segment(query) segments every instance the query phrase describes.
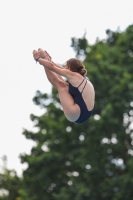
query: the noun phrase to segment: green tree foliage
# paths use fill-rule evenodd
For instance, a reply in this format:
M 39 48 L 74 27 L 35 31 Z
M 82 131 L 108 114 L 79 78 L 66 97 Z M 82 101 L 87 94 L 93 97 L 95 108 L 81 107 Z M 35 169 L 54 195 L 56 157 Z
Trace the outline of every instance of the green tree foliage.
M 17 174 L 15 170 L 8 170 L 5 164 L 6 164 L 7 160 L 6 161 L 6 156 L 3 157 L 4 166 L 2 168 L 2 172 L 0 174 L 0 200 L 20 200 L 19 198 L 20 194 L 19 196 L 19 190 L 22 186 L 22 182 L 21 178 L 17 176 Z
M 59 199 L 68 200 L 72 199 L 77 200 L 122 200 L 120 199 L 129 200 L 133 198 L 133 180 L 132 171 L 133 161 L 132 157 L 133 153 L 133 147 L 131 122 L 133 121 L 133 112 L 132 108 L 133 104 L 133 42 L 133 26 L 130 26 L 123 32 L 107 30 L 107 36 L 106 40 L 98 41 L 93 45 L 89 45 L 85 37 L 81 39 L 72 38 L 72 47 L 75 49 L 77 57 L 85 57 L 84 63 L 88 71 L 88 76 L 94 85 L 96 92 L 96 101 L 94 115 L 86 123 L 79 125 L 70 122 L 66 120 L 61 109 L 57 92 L 53 87 L 51 96 L 49 96 L 38 91 L 34 99 L 35 104 L 40 106 L 44 109 L 45 114 L 41 116 L 31 115 L 31 119 L 38 130 L 35 134 L 25 129 L 23 133 L 27 139 L 35 140 L 36 144 L 32 149 L 30 155 L 21 155 L 21 163 L 28 162 L 28 167 L 23 174 L 25 186 L 28 196 L 32 200 L 46 199 L 44 200 Z
M 133 196 L 133 172 L 132 168 L 133 164 L 133 129 L 131 124 L 133 121 L 133 25 L 130 25 L 124 32 L 107 30 L 107 37 L 103 40 L 97 40 L 95 44 L 89 45 L 85 35 L 80 39 L 72 38 L 72 46 L 75 51 L 77 57 L 83 59 L 88 72 L 88 77 L 95 87 L 96 95 L 96 100 L 94 114 L 88 121 L 81 125 L 74 124 L 66 120 L 60 105 L 57 91 L 53 88 L 51 94 L 43 94 L 38 90 L 33 100 L 35 104 L 44 110 L 44 114 L 40 116 L 31 115 L 31 119 L 36 129 L 35 133 L 25 129 L 23 135 L 28 139 L 35 141 L 35 145 L 31 150 L 31 154 L 21 154 L 21 162 L 29 164 L 27 168 L 23 173 L 23 185 L 19 190 L 19 200 L 89 200 L 131 200 Z M 5 189 L 9 190 L 6 185 Z

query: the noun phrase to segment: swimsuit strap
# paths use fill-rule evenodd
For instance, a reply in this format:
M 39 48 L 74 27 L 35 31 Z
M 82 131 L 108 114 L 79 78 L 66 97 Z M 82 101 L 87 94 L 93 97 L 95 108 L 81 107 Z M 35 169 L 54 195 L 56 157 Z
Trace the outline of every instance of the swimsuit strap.
M 79 88 L 79 87 L 84 81 L 86 77 L 84 77 L 84 78 L 77 88 Z
M 87 79 L 86 82 L 81 92 L 81 95 L 87 83 Z

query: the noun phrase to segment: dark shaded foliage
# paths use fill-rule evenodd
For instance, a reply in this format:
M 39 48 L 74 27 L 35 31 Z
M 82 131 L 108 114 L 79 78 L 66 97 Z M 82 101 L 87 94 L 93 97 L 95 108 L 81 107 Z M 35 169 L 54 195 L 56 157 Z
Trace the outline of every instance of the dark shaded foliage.
M 97 41 L 94 45 L 89 45 L 85 36 L 80 39 L 72 38 L 72 47 L 75 51 L 77 57 L 83 56 L 85 58 L 84 63 L 87 69 L 89 79 L 94 85 L 96 93 L 96 101 L 94 115 L 86 123 L 79 125 L 67 121 L 62 111 L 57 92 L 53 87 L 51 94 L 42 94 L 39 90 L 33 99 L 35 104 L 45 110 L 44 114 L 40 116 L 31 115 L 31 119 L 38 131 L 34 133 L 24 129 L 23 135 L 28 139 L 34 140 L 36 144 L 31 150 L 30 156 L 27 154 L 21 155 L 21 163 L 28 163 L 28 167 L 23 174 L 23 186 L 19 192 L 20 195 L 19 200 L 66 200 L 90 200 L 130 200 L 133 196 L 133 192 L 132 188 L 133 184 L 132 172 L 133 160 L 133 133 L 131 124 L 133 121 L 133 52 L 133 24 L 123 32 L 107 30 L 107 36 L 106 40 Z

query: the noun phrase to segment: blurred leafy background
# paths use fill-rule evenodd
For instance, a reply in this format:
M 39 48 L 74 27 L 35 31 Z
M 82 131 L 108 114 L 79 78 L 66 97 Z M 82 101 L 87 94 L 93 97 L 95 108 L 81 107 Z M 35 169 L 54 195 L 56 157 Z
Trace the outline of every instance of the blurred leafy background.
M 89 200 L 131 200 L 133 197 L 133 172 L 132 168 L 133 164 L 133 90 L 133 25 L 129 25 L 125 31 L 115 30 L 117 31 L 106 30 L 107 37 L 102 40 L 97 39 L 94 45 L 90 45 L 87 40 L 85 32 L 82 38 L 71 38 L 71 46 L 74 50 L 77 58 L 82 59 L 87 69 L 89 80 L 93 83 L 96 93 L 96 99 L 94 112 L 92 117 L 82 125 L 78 125 L 70 122 L 64 116 L 59 100 L 57 91 L 53 88 L 50 94 L 44 94 L 37 90 L 33 100 L 34 104 L 44 110 L 44 114 L 37 116 L 33 114 L 30 115 L 31 120 L 37 131 L 33 132 L 26 129 L 23 132 L 25 139 L 34 141 L 37 144 L 32 147 L 30 154 L 21 154 L 20 159 L 21 163 L 26 163 L 28 168 L 23 171 L 22 177 L 18 176 L 15 170 L 9 170 L 6 165 L 6 156 L 3 156 L 3 169 L 0 175 L 0 200 Z

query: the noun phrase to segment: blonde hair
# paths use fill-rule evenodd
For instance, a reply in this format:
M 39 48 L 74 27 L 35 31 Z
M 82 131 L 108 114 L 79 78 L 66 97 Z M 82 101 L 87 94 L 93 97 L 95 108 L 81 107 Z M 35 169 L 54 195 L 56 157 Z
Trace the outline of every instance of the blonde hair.
M 71 71 L 76 72 L 82 75 L 83 76 L 85 76 L 87 73 L 87 69 L 86 71 L 85 67 L 81 61 L 75 58 L 72 58 L 67 61 L 66 62 L 67 67 L 69 67 Z

